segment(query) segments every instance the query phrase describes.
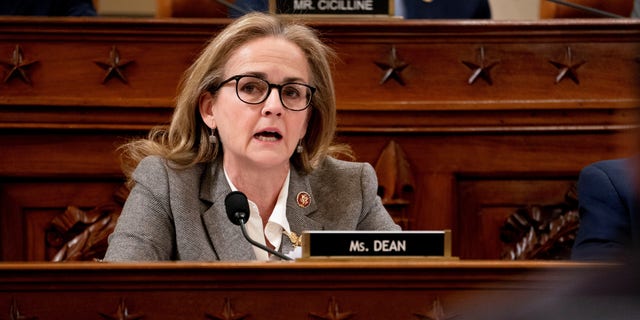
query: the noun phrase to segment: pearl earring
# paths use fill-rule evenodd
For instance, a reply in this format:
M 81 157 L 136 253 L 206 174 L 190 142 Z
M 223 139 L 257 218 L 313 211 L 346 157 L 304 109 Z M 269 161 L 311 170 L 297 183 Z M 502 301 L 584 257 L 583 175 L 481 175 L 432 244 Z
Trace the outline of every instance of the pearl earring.
M 302 144 L 302 140 L 300 140 L 296 148 L 296 152 L 298 153 L 302 153 L 304 149 L 303 145 Z
M 215 134 L 216 129 L 214 128 L 213 128 L 210 135 L 209 136 L 209 142 L 212 144 L 217 145 L 218 143 L 218 139 L 216 135 Z

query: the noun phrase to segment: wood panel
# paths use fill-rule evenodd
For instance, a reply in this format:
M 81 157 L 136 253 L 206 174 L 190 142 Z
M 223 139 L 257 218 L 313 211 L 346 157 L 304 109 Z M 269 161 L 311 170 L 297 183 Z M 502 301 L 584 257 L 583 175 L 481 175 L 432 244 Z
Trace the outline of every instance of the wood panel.
M 454 229 L 453 253 L 463 258 L 499 258 L 502 252 L 502 244 L 499 240 L 499 228 L 507 217 L 517 209 L 537 204 L 544 205 L 561 203 L 570 186 L 576 181 L 579 170 L 589 163 L 602 159 L 625 155 L 632 147 L 633 135 L 593 133 L 556 134 L 506 133 L 490 134 L 449 134 L 445 136 L 433 134 L 354 135 L 344 139 L 354 146 L 359 159 L 373 162 L 386 139 L 396 141 L 405 151 L 416 181 L 416 199 L 409 207 L 409 225 L 411 229 Z
M 53 245 L 53 239 L 47 239 L 47 232 L 51 225 L 51 220 L 65 211 L 67 207 L 71 205 L 83 208 L 91 208 L 97 205 L 109 202 L 114 194 L 123 183 L 122 179 L 99 179 L 94 177 L 89 181 L 81 179 L 52 179 L 42 180 L 34 179 L 6 180 L 0 183 L 0 205 L 3 209 L 0 219 L 2 248 L 1 255 L 3 261 L 44 261 L 51 260 L 62 244 Z
M 640 78 L 640 20 L 589 20 L 521 21 L 476 21 L 318 20 L 309 22 L 339 54 L 333 68 L 338 102 L 338 140 L 351 144 L 359 160 L 376 164 L 384 148 L 394 140 L 409 164 L 414 187 L 406 202 L 388 205 L 409 229 L 453 229 L 454 253 L 463 258 L 497 258 L 500 254 L 496 228 L 509 210 L 537 203 L 542 204 L 562 197 L 561 190 L 575 179 L 581 167 L 597 160 L 627 156 L 635 152 Z M 175 19 L 171 20 L 7 17 L 0 21 L 0 60 L 8 62 L 18 47 L 25 63 L 36 62 L 25 68 L 30 85 L 16 74 L 0 84 L 0 186 L 3 196 L 0 206 L 2 260 L 46 259 L 45 249 L 36 245 L 44 235 L 35 235 L 47 219 L 70 204 L 88 208 L 108 199 L 122 180 L 116 153 L 117 145 L 170 120 L 176 87 L 182 73 L 209 39 L 229 21 L 217 19 Z M 105 80 L 105 72 L 96 62 L 107 62 L 116 49 L 122 63 L 133 61 L 122 69 L 126 82 L 115 76 Z M 487 73 L 492 85 L 480 77 L 469 83 L 473 71 L 464 62 L 487 66 L 496 63 Z M 396 71 L 405 86 L 392 78 L 381 82 L 385 71 L 376 64 L 407 65 Z M 568 77 L 557 80 L 560 71 L 550 61 L 573 67 L 577 82 Z M 39 192 L 46 185 L 56 185 L 46 192 L 57 201 L 51 207 L 43 206 Z M 66 190 L 83 189 L 94 202 L 81 201 Z M 4 81 L 10 68 L 0 66 L 0 75 Z
M 480 179 L 469 177 L 461 177 L 458 181 L 458 199 L 459 203 L 457 237 L 461 256 L 473 259 L 481 258 L 500 259 L 504 246 L 500 238 L 500 229 L 504 224 L 506 219 L 510 216 L 519 208 L 535 205 L 554 205 L 563 203 L 565 194 L 576 183 L 573 176 L 567 177 L 553 176 L 546 179 L 541 177 L 518 180 L 509 179 L 499 180 Z

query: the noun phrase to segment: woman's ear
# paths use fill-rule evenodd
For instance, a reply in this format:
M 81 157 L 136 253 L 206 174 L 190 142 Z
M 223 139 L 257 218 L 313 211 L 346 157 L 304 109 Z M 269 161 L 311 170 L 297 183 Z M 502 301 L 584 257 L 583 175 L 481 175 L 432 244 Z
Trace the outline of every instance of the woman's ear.
M 213 96 L 210 92 L 205 92 L 200 95 L 199 100 L 199 111 L 202 119 L 204 123 L 212 129 L 216 127 L 215 120 L 213 115 L 213 111 L 214 105 L 215 100 Z

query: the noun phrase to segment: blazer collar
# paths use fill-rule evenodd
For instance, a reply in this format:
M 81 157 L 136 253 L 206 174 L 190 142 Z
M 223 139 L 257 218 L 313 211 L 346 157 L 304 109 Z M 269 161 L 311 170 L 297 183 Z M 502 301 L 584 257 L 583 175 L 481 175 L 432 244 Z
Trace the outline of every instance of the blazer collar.
M 229 261 L 250 260 L 255 260 L 256 257 L 251 244 L 243 237 L 240 227 L 230 222 L 227 216 L 224 201 L 226 196 L 231 190 L 225 178 L 223 168 L 220 161 L 212 161 L 206 167 L 201 179 L 200 192 L 200 199 L 208 203 L 209 207 L 202 214 L 202 220 L 209 237 L 212 246 L 219 260 Z
M 310 217 L 313 213 L 317 211 L 317 200 L 314 196 L 309 180 L 309 176 L 300 174 L 297 170 L 291 170 L 289 190 L 287 201 L 287 217 L 291 231 L 300 236 L 303 230 L 320 230 L 324 229 L 323 224 Z M 288 253 L 294 248 L 292 243 L 288 237 L 284 236 L 282 241 L 281 250 L 284 253 Z M 306 193 L 311 197 L 308 206 L 300 205 L 298 198 L 301 193 Z

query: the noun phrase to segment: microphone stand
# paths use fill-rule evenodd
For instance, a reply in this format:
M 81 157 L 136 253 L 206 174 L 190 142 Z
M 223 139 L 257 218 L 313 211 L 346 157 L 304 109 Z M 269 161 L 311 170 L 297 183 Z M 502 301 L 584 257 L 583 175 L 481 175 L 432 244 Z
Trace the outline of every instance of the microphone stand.
M 244 237 L 253 245 L 270 253 L 280 258 L 280 259 L 289 261 L 293 260 L 293 259 L 287 256 L 286 256 L 279 252 L 265 246 L 249 237 L 246 231 L 245 224 L 242 219 L 240 225 Z
M 547 0 L 547 1 L 562 5 L 576 9 L 581 10 L 598 15 L 599 15 L 612 18 L 625 18 L 625 17 L 609 12 L 589 7 L 573 3 L 560 0 Z

